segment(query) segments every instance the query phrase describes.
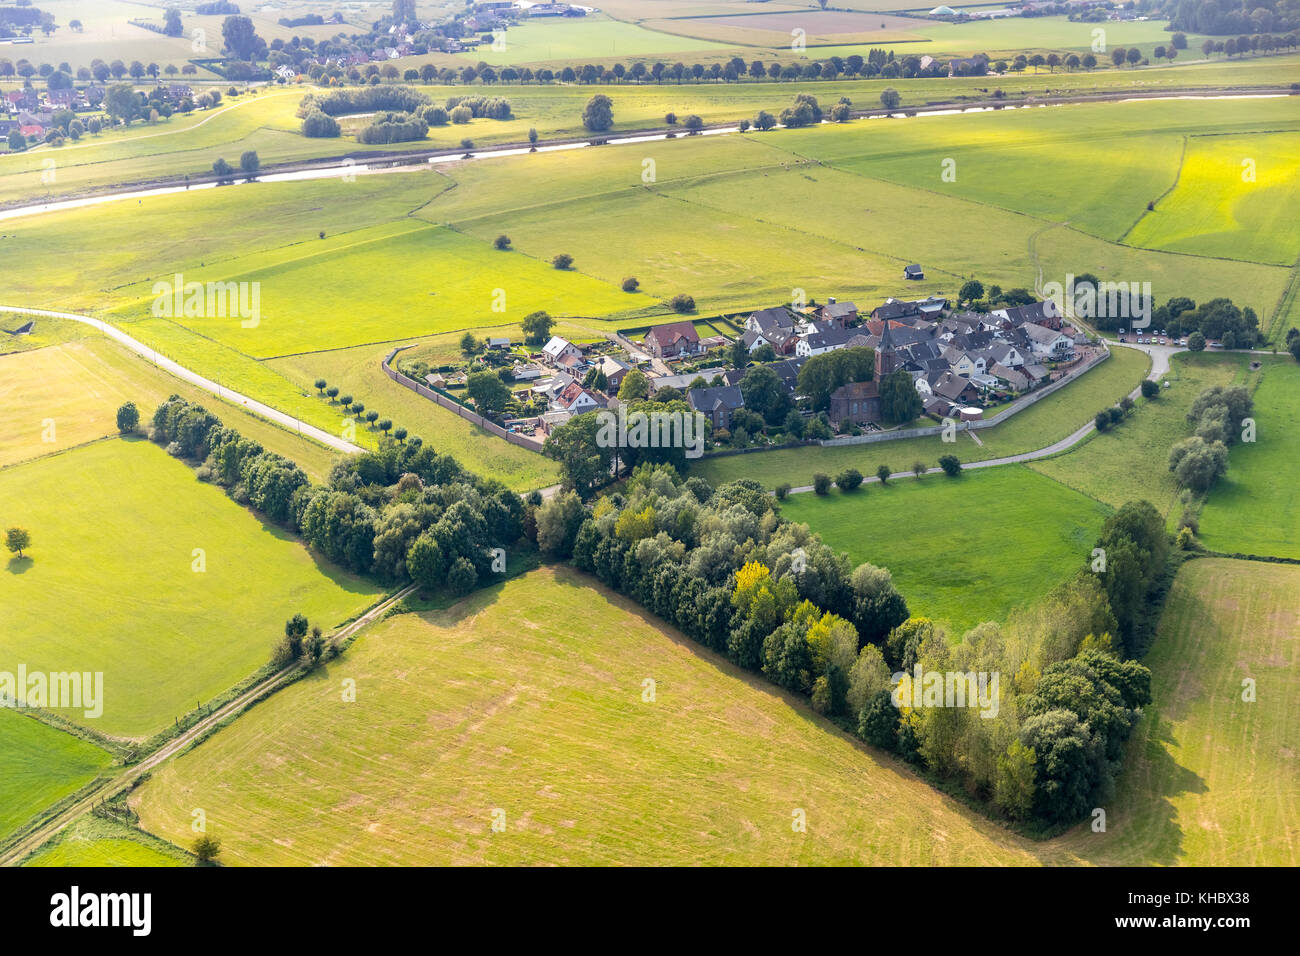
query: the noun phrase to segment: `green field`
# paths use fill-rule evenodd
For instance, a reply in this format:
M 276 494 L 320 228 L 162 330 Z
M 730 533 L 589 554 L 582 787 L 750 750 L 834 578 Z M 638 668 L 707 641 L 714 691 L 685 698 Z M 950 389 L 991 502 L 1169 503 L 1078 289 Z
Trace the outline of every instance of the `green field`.
M 126 825 L 88 815 L 80 818 L 44 846 L 23 861 L 22 866 L 79 868 L 92 867 L 179 867 L 191 864 L 191 858 L 174 846 Z
M 1300 628 L 1300 567 L 1202 558 L 1185 565 L 1174 582 L 1154 646 L 1145 661 L 1151 668 L 1153 699 L 1128 746 L 1128 761 L 1114 800 L 1107 805 L 1107 831 L 1100 834 L 1081 827 L 1053 845 L 1081 862 L 1106 865 L 1295 866 L 1300 863 L 1300 787 L 1295 750 L 1300 731 L 1300 663 L 1295 636 Z M 1243 702 L 1243 678 L 1257 681 L 1257 702 Z
M 866 562 L 889 568 L 912 614 L 940 621 L 954 638 L 982 621 L 1004 621 L 1014 608 L 1030 604 L 1084 565 L 1110 508 L 1018 465 L 969 471 L 955 480 L 938 474 L 919 481 L 908 478 L 866 485 L 852 494 L 834 490 L 826 497 L 805 493 L 789 497 L 780 508 L 790 520 L 805 523 L 831 547 L 848 553 L 853 565 Z
M 1286 265 L 1293 264 L 1300 255 L 1300 238 L 1293 226 L 1300 213 L 1300 199 L 1293 185 L 1300 174 L 1300 139 L 1294 130 L 1286 133 L 1265 133 L 1225 137 L 1215 136 L 1190 138 L 1174 191 L 1141 219 L 1126 240 L 1132 244 L 1178 252 Z
M 46 807 L 77 791 L 110 765 L 112 758 L 101 748 L 5 707 L 0 707 L 0 837 L 7 835 Z M 4 669 L 16 674 L 17 664 L 12 654 L 4 653 Z
M 482 60 L 501 65 L 557 61 L 582 64 L 598 57 L 634 58 L 659 54 L 678 58 L 689 57 L 692 53 L 726 49 L 728 45 L 713 43 L 656 31 L 598 15 L 591 15 L 578 19 L 541 19 L 523 22 L 506 30 L 498 48 L 487 46 L 458 54 L 461 59 L 476 63 Z
M 815 471 L 832 475 L 853 466 L 866 475 L 874 475 L 880 463 L 896 471 L 908 471 L 916 460 L 935 467 L 940 456 L 951 453 L 964 462 L 994 459 L 1048 447 L 1092 420 L 1096 410 L 1114 404 L 1136 387 L 1151 366 L 1147 355 L 1135 349 L 1115 348 L 1107 359 L 1070 384 L 990 429 L 959 433 L 956 445 L 945 443 L 937 436 L 835 446 L 811 446 L 724 457 L 707 457 L 691 466 L 691 470 L 715 484 L 744 477 L 757 480 L 770 490 L 785 482 L 797 487 L 810 485 Z M 977 444 L 971 436 L 977 434 L 982 444 Z
M 192 807 L 204 806 L 210 833 L 223 842 L 223 862 L 236 865 L 551 864 L 980 864 L 1032 862 L 1028 844 L 935 792 L 895 760 L 870 752 L 761 679 L 738 670 L 581 576 L 565 569 L 543 569 L 472 596 L 446 611 L 392 617 L 363 635 L 344 657 L 265 702 L 188 754 L 160 770 L 132 796 L 145 828 L 167 839 L 188 841 Z M 340 703 L 342 679 L 356 680 L 356 703 Z M 808 833 L 792 833 L 793 810 L 807 812 Z M 643 680 L 656 681 L 655 703 L 641 702 Z M 495 809 L 505 811 L 506 832 L 490 831 Z
M 198 482 L 192 470 L 145 440 L 113 439 L 0 470 L 0 512 L 6 526 L 17 523 L 31 530 L 33 542 L 26 559 L 11 558 L 0 580 L 0 606 L 6 607 L 6 627 L 0 637 L 0 658 L 26 662 L 29 671 L 87 671 L 104 673 L 104 712 L 98 719 L 86 719 L 80 710 L 65 715 L 111 736 L 145 737 L 236 684 L 265 664 L 287 618 L 300 611 L 327 630 L 371 604 L 379 591 L 374 585 L 317 561 L 300 542 L 232 502 L 219 488 Z M 196 572 L 194 549 L 202 549 L 206 571 Z
M 1192 431 L 1184 417 L 1198 393 L 1215 384 L 1232 384 L 1240 375 L 1245 362 L 1238 356 L 1181 353 L 1173 357 L 1170 372 L 1160 380 L 1169 383 L 1156 400 L 1136 399 L 1137 411 L 1107 434 L 1094 434 L 1067 453 L 1029 463 L 1028 467 L 1117 508 L 1130 500 L 1147 499 L 1162 512 L 1177 517 L 1178 488 L 1167 468 L 1169 449 Z M 1137 354 L 1135 349 L 1115 349 L 1115 354 Z
M 313 478 L 323 481 L 337 455 L 333 450 L 300 436 L 169 375 L 112 340 L 93 332 L 89 337 L 31 351 L 0 356 L 0 467 L 59 451 L 91 440 L 118 434 L 115 411 L 124 401 L 135 401 L 144 426 L 155 408 L 173 393 L 197 401 L 267 449 L 295 461 Z M 37 319 L 39 327 L 54 320 Z
M 1239 443 L 1233 446 L 1227 475 L 1212 489 L 1202 511 L 1200 536 L 1207 547 L 1224 552 L 1300 558 L 1300 503 L 1295 476 L 1300 449 L 1300 365 L 1286 358 L 1266 363 L 1254 396 L 1258 439 L 1253 443 Z

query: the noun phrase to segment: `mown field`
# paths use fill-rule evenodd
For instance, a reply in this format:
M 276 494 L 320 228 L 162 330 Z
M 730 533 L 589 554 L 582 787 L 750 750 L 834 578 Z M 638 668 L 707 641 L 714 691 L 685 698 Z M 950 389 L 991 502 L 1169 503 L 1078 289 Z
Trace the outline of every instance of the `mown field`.
M 22 865 L 29 867 L 177 867 L 191 865 L 192 859 L 174 846 L 126 825 L 87 815 L 77 820 L 48 843 L 23 861 Z
M 1287 357 L 1266 363 L 1254 394 L 1257 437 L 1254 443 L 1238 443 L 1232 447 L 1228 473 L 1212 490 L 1202 511 L 1200 536 L 1208 548 L 1225 552 L 1300 558 L 1300 495 L 1295 477 L 1300 455 L 1300 366 Z
M 665 57 L 688 57 L 695 53 L 726 49 L 736 43 L 720 44 L 645 28 L 599 15 L 589 15 L 578 20 L 553 18 L 524 21 L 507 29 L 498 44 L 460 53 L 458 57 L 473 64 L 483 60 L 503 65 L 557 61 L 584 63 L 595 57 L 613 57 L 634 58 L 661 54 Z
M 1300 567 L 1200 558 L 1181 569 L 1169 596 L 1156 641 L 1145 662 L 1152 668 L 1152 701 L 1128 745 L 1127 766 L 1118 783 L 1118 794 L 1107 806 L 1107 831 L 1099 834 L 1080 827 L 1048 848 L 1080 862 L 1108 865 L 1295 866 L 1300 863 L 1300 778 L 1296 764 L 1296 742 L 1300 735 L 1300 663 L 1295 636 L 1300 628 Z M 1257 699 L 1249 704 L 1242 699 L 1244 679 L 1255 680 Z
M 631 864 L 1030 863 L 1029 845 L 933 791 L 894 760 L 869 752 L 760 679 L 744 674 L 571 570 L 543 569 L 468 598 L 447 611 L 392 617 L 363 635 L 344 657 L 275 696 L 158 773 L 132 796 L 145 828 L 170 840 L 188 841 L 191 808 L 204 806 L 211 834 L 223 841 L 223 862 L 239 865 L 526 864 Z M 356 703 L 341 702 L 340 681 L 356 680 Z M 808 833 L 792 832 L 794 810 L 807 812 Z M 505 811 L 505 832 L 491 832 L 493 810 Z M 656 681 L 654 703 L 641 701 L 644 680 Z
M 780 508 L 790 520 L 808 524 L 830 547 L 847 552 L 853 565 L 866 562 L 889 568 L 913 615 L 928 617 L 944 624 L 953 640 L 982 621 L 1005 621 L 1012 609 L 1031 603 L 1085 564 L 1110 508 L 1019 465 L 968 471 L 955 480 L 942 475 L 869 484 L 850 494 L 834 489 L 827 497 L 806 493 L 789 497 Z
M 111 755 L 99 747 L 42 723 L 8 707 L 0 707 L 0 838 L 8 834 L 46 807 L 73 793 L 91 781 L 112 762 Z M 8 664 L 15 657 L 5 654 L 6 668 L 18 666 Z
M 59 451 L 89 441 L 117 434 L 116 411 L 123 402 L 134 401 L 139 411 L 142 429 L 147 425 L 156 407 L 174 393 L 201 403 L 228 424 L 267 448 L 296 462 L 318 481 L 326 478 L 337 453 L 169 375 L 110 339 L 96 334 L 61 344 L 0 357 L 0 467 Z M 38 326 L 52 320 L 38 319 Z
M 785 482 L 797 487 L 810 485 L 815 471 L 832 475 L 853 466 L 866 475 L 874 475 L 879 465 L 886 464 L 894 471 L 908 471 L 917 460 L 934 468 L 940 456 L 954 453 L 963 463 L 999 458 L 1047 447 L 1091 421 L 1097 409 L 1111 405 L 1136 388 L 1151 366 L 1147 355 L 1136 350 L 1115 348 L 1107 359 L 1070 384 L 990 429 L 958 433 L 956 444 L 943 443 L 939 435 L 854 445 L 804 447 L 741 455 L 706 458 L 691 465 L 691 471 L 716 484 L 742 477 L 753 478 L 769 489 Z M 970 437 L 977 433 L 981 445 Z
M 0 470 L 0 511 L 6 523 L 29 528 L 33 540 L 26 559 L 11 558 L 0 578 L 0 604 L 6 608 L 6 626 L 0 636 L 0 657 L 26 663 L 29 670 L 104 672 L 104 715 L 87 720 L 80 711 L 67 711 L 67 717 L 111 736 L 146 737 L 264 666 L 287 618 L 300 611 L 327 630 L 371 604 L 379 592 L 375 585 L 318 562 L 301 543 L 229 500 L 221 489 L 197 481 L 192 470 L 147 441 L 113 439 Z

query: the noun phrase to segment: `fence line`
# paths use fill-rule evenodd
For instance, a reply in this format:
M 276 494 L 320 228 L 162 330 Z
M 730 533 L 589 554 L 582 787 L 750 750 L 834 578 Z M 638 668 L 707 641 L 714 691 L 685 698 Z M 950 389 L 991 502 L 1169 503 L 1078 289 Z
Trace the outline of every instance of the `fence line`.
M 400 346 L 393 349 L 381 363 L 384 373 L 395 382 L 434 402 L 484 430 L 517 446 L 541 454 L 542 443 L 530 437 L 508 431 L 499 425 L 487 419 L 454 400 L 394 369 L 391 363 L 398 352 L 411 346 Z

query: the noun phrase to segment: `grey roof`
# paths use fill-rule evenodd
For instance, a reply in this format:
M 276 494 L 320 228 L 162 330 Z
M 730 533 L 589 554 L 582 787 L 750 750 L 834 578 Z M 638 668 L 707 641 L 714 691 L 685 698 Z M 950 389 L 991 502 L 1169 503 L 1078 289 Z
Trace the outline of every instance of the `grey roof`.
M 778 328 L 792 330 L 795 325 L 794 315 L 784 306 L 770 308 L 756 311 L 750 316 L 758 325 L 760 330 L 764 332 Z
M 804 337 L 811 349 L 833 349 L 847 346 L 852 339 L 861 336 L 865 338 L 860 331 L 853 329 L 843 329 L 836 326 L 832 326 L 823 330 L 811 333 Z
M 727 385 L 727 386 L 691 389 L 688 393 L 688 402 L 693 410 L 712 413 L 718 407 L 734 410 L 744 406 L 743 396 L 738 385 Z

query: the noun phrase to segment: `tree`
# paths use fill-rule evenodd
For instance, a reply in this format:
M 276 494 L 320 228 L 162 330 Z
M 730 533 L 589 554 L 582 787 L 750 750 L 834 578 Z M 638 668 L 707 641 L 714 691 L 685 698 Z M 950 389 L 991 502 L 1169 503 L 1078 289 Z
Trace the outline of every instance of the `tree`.
M 841 472 L 836 476 L 835 483 L 843 492 L 852 492 L 857 490 L 861 485 L 863 481 L 863 475 L 855 468 L 850 467 Z
M 748 370 L 739 383 L 746 408 L 762 416 L 767 424 L 774 426 L 782 423 L 793 409 L 793 403 L 788 390 L 774 370 L 769 367 L 760 365 Z
M 679 293 L 672 298 L 669 303 L 670 307 L 675 311 L 679 313 L 686 313 L 693 312 L 696 307 L 695 301 L 691 295 L 683 293 Z
M 828 494 L 831 486 L 831 477 L 822 473 L 816 473 L 813 477 L 813 484 L 814 492 L 818 495 L 824 495 Z
M 135 431 L 139 422 L 139 411 L 133 402 L 128 401 L 117 409 L 116 421 L 120 434 L 129 434 Z
M 880 94 L 880 101 L 883 107 L 888 110 L 893 110 L 897 108 L 901 102 L 901 98 L 897 91 L 892 88 L 887 88 Z
M 212 168 L 214 173 L 221 179 L 227 179 L 234 170 L 224 158 L 219 157 L 213 164 Z
M 1036 766 L 1036 753 L 1018 739 L 1012 742 L 1005 752 L 997 757 L 994 791 L 994 802 L 1012 819 L 1023 820 L 1030 814 L 1034 802 Z
M 627 277 L 622 282 L 622 290 L 625 292 L 632 293 L 637 291 L 639 286 L 639 280 L 634 277 Z
M 1208 442 L 1200 436 L 1192 436 L 1177 443 L 1171 449 L 1169 457 L 1169 467 L 1179 485 L 1198 493 L 1205 493 L 1226 472 L 1228 465 L 1228 453 L 1226 445 L 1219 440 Z
M 1294 336 L 1288 340 L 1288 350 L 1293 357 L 1300 363 L 1300 336 Z
M 477 352 L 479 344 L 472 332 L 466 331 L 460 340 L 459 347 L 463 354 L 470 356 Z
M 169 37 L 178 37 L 182 36 L 184 31 L 181 18 L 180 10 L 174 7 L 170 7 L 165 10 L 163 34 Z
M 227 16 L 223 22 L 222 31 L 224 48 L 240 60 L 251 61 L 262 43 L 256 33 L 251 19 L 245 16 Z
M 103 103 L 104 109 L 107 115 L 128 124 L 140 114 L 140 99 L 133 89 L 130 84 L 113 84 L 105 91 Z
M 702 129 L 704 125 L 702 118 L 694 113 L 686 117 L 683 124 L 685 128 L 694 133 Z
M 954 455 L 949 454 L 940 457 L 938 461 L 939 465 L 948 477 L 956 477 L 962 472 L 962 467 L 958 458 Z
M 17 128 L 11 130 L 8 135 L 7 142 L 8 149 L 12 152 L 19 152 L 25 150 L 27 145 L 25 138 Z
M 958 299 L 963 302 L 970 302 L 984 298 L 984 286 L 978 279 L 972 279 L 965 282 L 961 287 L 958 294 Z
M 545 343 L 549 338 L 555 321 L 547 312 L 539 310 L 528 314 L 520 323 L 527 343 L 539 345 Z
M 377 427 L 386 434 L 391 429 L 393 424 L 391 420 L 387 419 L 382 419 L 377 423 Z
M 561 253 L 554 256 L 552 260 L 552 264 L 555 269 L 564 270 L 571 268 L 574 260 L 570 254 L 565 253 Z
M 1159 395 L 1160 389 L 1158 382 L 1151 379 L 1144 379 L 1140 385 L 1141 396 L 1149 400 L 1155 398 Z
M 192 848 L 199 865 L 212 864 L 217 858 L 221 851 L 221 845 L 219 841 L 206 834 L 201 834 L 194 841 Z
M 882 463 L 882 464 L 878 466 L 876 474 L 882 485 L 887 484 L 888 479 L 892 473 L 888 465 Z
M 512 394 L 509 388 L 494 371 L 483 371 L 471 373 L 467 380 L 467 393 L 480 413 L 489 416 L 503 412 L 512 398 Z
M 1198 352 L 1204 350 L 1206 346 L 1206 338 L 1199 330 L 1192 333 L 1188 337 L 1187 347 L 1194 352 Z
M 506 251 L 510 249 L 511 243 L 510 237 L 504 234 L 500 234 L 494 241 L 494 246 L 497 250 Z
M 249 179 L 253 178 L 260 168 L 260 160 L 256 151 L 250 151 L 242 152 L 240 160 L 240 169 L 247 175 Z
M 618 399 L 622 402 L 630 402 L 647 399 L 650 393 L 650 380 L 644 372 L 634 368 L 629 370 L 624 377 L 617 394 Z
M 536 128 L 530 128 L 528 132 L 528 138 L 531 145 L 535 147 L 539 137 Z
M 23 551 L 31 546 L 31 535 L 28 530 L 20 527 L 11 527 L 6 530 L 6 547 L 12 553 L 16 554 L 20 560 L 24 558 Z
M 593 132 L 603 132 L 611 128 L 613 124 L 613 117 L 612 100 L 604 94 L 597 94 L 588 101 L 582 115 L 582 121 L 585 128 Z
M 903 369 L 898 369 L 883 378 L 879 384 L 881 413 L 885 421 L 890 424 L 900 424 L 911 421 L 921 415 L 924 406 L 911 375 Z
M 454 595 L 461 596 L 469 593 L 477 583 L 478 573 L 473 564 L 465 557 L 461 556 L 452 561 L 447 571 L 446 584 L 449 591 Z
M 764 110 L 760 110 L 753 121 L 754 127 L 762 131 L 769 131 L 777 125 L 777 120 L 775 116 L 769 112 Z
M 565 491 L 555 496 L 539 508 L 536 515 L 538 547 L 545 553 L 560 558 L 566 559 L 572 556 L 574 544 L 586 514 L 580 498 L 572 491 Z
M 889 691 L 884 689 L 875 692 L 860 711 L 857 730 L 860 737 L 872 746 L 891 751 L 897 749 L 900 712 L 894 704 Z

